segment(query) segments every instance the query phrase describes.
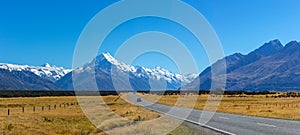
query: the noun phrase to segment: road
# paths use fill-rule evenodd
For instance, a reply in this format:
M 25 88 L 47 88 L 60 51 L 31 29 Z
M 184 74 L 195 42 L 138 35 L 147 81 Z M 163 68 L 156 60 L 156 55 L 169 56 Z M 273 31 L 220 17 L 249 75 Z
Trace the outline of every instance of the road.
M 183 120 L 206 127 L 225 134 L 249 135 L 275 135 L 273 134 L 280 135 L 300 135 L 300 121 L 296 121 L 276 119 L 256 117 L 231 114 L 221 113 L 215 113 L 209 121 L 205 124 L 200 122 L 199 121 L 201 114 L 208 111 L 197 110 L 185 108 L 173 107 L 165 105 L 154 103 L 144 99 L 141 100 L 141 102 L 136 102 L 139 97 L 133 94 L 128 94 L 128 100 L 140 106 L 142 106 L 151 110 L 171 116 L 177 119 Z M 184 115 L 185 113 L 189 113 L 189 115 Z

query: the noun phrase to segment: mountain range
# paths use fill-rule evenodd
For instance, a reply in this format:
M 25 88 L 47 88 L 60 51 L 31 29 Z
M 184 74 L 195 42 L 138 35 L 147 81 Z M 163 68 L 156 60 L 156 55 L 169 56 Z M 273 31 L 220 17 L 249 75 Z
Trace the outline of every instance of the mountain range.
M 128 78 L 131 86 L 130 88 L 136 90 L 159 90 L 161 89 L 176 90 L 180 87 L 187 84 L 195 79 L 199 74 L 192 74 L 184 75 L 172 73 L 165 69 L 158 67 L 152 69 L 139 66 L 131 66 L 119 61 L 113 57 L 108 53 L 103 53 L 98 56 L 92 61 L 84 66 L 76 69 L 75 70 L 65 69 L 61 67 L 52 66 L 47 63 L 41 66 L 35 66 L 7 64 L 0 64 L 0 90 L 73 90 L 73 75 L 77 78 L 81 79 L 80 81 L 84 90 L 88 88 L 92 75 L 90 74 L 95 74 L 97 85 L 99 90 L 115 90 L 114 86 L 119 85 L 125 88 L 122 90 L 129 90 L 129 85 L 128 87 L 124 80 Z M 117 79 L 113 83 L 113 75 Z M 113 67 L 117 72 L 111 72 Z
M 72 73 L 75 78 L 80 78 L 80 84 L 78 84 L 81 89 L 89 89 L 88 87 L 93 73 L 96 79 L 97 86 L 99 90 L 116 90 L 118 87 L 118 90 L 160 90 L 165 89 L 172 90 L 176 90 L 183 85 L 185 85 L 194 80 L 199 74 L 192 74 L 184 75 L 172 73 L 165 69 L 158 67 L 151 69 L 139 66 L 131 66 L 119 61 L 113 57 L 108 53 L 103 53 L 95 58 L 93 61 L 80 68 L 76 69 L 58 81 L 57 82 L 58 85 L 67 90 L 73 90 Z M 129 79 L 129 84 L 125 81 Z
M 228 90 L 260 91 L 266 90 L 283 91 L 296 90 L 300 90 L 300 43 L 295 41 L 289 42 L 287 45 L 283 46 L 279 40 L 274 40 L 264 44 L 264 45 L 259 48 L 245 55 L 238 53 L 228 56 L 220 60 L 215 63 L 210 67 L 206 68 L 194 81 L 188 84 L 180 89 L 195 90 L 200 90 L 216 89 L 211 87 L 212 80 L 218 82 L 218 78 L 225 76 L 221 73 L 216 73 L 215 77 L 211 77 L 211 71 L 212 67 L 218 68 L 225 60 L 226 64 L 227 76 L 225 89 Z
M 0 90 L 56 90 L 60 89 L 55 83 L 56 81 L 60 79 L 72 70 L 68 69 L 65 69 L 61 67 L 51 66 L 47 63 L 45 65 L 39 66 L 18 65 L 12 64 L 0 64 Z
M 24 65 L 6 64 L 1 64 L 0 62 L 0 69 L 5 69 L 11 71 L 9 72 L 16 71 L 26 71 L 34 73 L 36 75 L 45 79 L 49 79 L 50 81 L 54 82 L 60 79 L 68 73 L 72 71 L 71 69 L 66 69 L 62 67 L 52 66 L 48 63 L 46 63 L 40 66 L 32 66 Z
M 218 82 L 227 75 L 225 89 L 230 90 L 261 91 L 267 90 L 278 91 L 300 90 L 300 43 L 295 41 L 290 42 L 284 46 L 279 40 L 274 40 L 264 44 L 257 49 L 247 54 L 236 53 L 228 56 L 216 62 L 199 74 L 182 75 L 173 73 L 165 69 L 158 67 L 152 69 L 139 66 L 134 66 L 128 65 L 116 59 L 108 53 L 102 53 L 84 66 L 73 70 L 67 69 L 60 67 L 52 66 L 47 63 L 41 66 L 35 66 L 7 64 L 0 64 L 0 90 L 74 90 L 73 83 L 73 77 L 79 80 L 77 85 L 84 90 L 88 90 L 92 79 L 96 80 L 98 90 L 128 90 L 132 89 L 137 90 L 162 90 L 160 89 L 175 90 L 179 89 L 186 90 L 208 90 L 218 88 L 210 86 L 212 81 Z M 211 69 L 219 69 L 226 62 L 226 73 L 215 71 L 216 76 L 212 77 Z M 129 84 L 125 82 L 129 79 Z

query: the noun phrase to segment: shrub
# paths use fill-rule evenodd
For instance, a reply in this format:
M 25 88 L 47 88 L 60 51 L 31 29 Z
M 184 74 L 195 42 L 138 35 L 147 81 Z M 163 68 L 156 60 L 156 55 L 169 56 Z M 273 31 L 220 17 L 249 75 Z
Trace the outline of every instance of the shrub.
M 12 124 L 8 124 L 7 127 L 7 128 L 10 132 L 14 127 Z

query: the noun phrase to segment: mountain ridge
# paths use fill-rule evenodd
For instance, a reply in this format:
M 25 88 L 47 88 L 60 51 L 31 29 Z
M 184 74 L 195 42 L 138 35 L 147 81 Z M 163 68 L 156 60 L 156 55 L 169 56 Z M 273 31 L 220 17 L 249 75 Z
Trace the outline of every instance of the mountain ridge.
M 66 75 L 67 73 L 71 72 L 71 69 L 66 69 L 62 67 L 51 66 L 50 64 L 46 63 L 40 66 L 36 66 L 22 65 L 12 64 L 4 63 L 0 63 L 0 69 L 6 69 L 10 71 L 27 71 L 32 72 L 38 76 L 43 77 L 41 78 L 47 79 L 53 82 L 57 81 L 58 80 L 62 77 Z
M 279 40 L 273 40 L 263 44 L 263 45 L 247 54 L 235 53 L 217 61 L 208 67 L 199 74 L 193 74 L 185 75 L 173 73 L 165 69 L 158 67 L 152 69 L 139 66 L 128 65 L 116 59 L 108 53 L 103 53 L 94 58 L 92 61 L 81 67 L 74 70 L 53 66 L 47 63 L 40 66 L 34 66 L 0 63 L 0 90 L 10 89 L 13 90 L 73 90 L 73 77 L 80 79 L 80 85 L 84 89 L 89 90 L 87 86 L 91 85 L 91 77 L 95 76 L 98 90 L 111 90 L 122 89 L 127 90 L 131 89 L 138 90 L 199 90 L 217 89 L 210 85 L 212 81 L 220 82 L 220 78 L 227 76 L 226 85 L 225 90 L 234 90 L 257 91 L 271 90 L 276 91 L 300 90 L 300 60 L 300 42 L 292 41 L 283 46 Z M 223 74 L 218 67 L 222 67 L 226 62 L 226 74 Z M 212 67 L 214 67 L 216 76 L 212 78 L 211 73 Z M 129 84 L 125 81 L 129 79 Z
M 172 73 L 165 69 L 158 67 L 151 69 L 139 66 L 134 66 L 128 65 L 116 59 L 108 53 L 102 53 L 96 57 L 93 61 L 80 68 L 76 69 L 71 73 L 57 82 L 57 84 L 65 89 L 74 89 L 71 87 L 72 81 L 72 73 L 76 76 L 86 76 L 90 75 L 95 69 L 95 75 L 98 86 L 100 90 L 115 90 L 115 86 L 119 85 L 113 83 L 121 83 L 120 86 L 126 86 L 125 90 L 126 89 L 145 90 L 155 89 L 158 90 L 159 88 L 164 89 L 176 90 L 180 87 L 192 81 L 198 74 L 194 74 L 184 75 Z M 123 81 L 129 78 L 130 86 Z M 88 78 L 82 78 L 81 82 L 87 82 Z M 151 83 L 156 84 L 151 86 L 150 82 Z M 117 80 L 114 78 L 118 78 Z M 118 73 L 118 75 L 115 74 Z
M 227 65 L 226 69 L 227 71 L 226 90 L 242 90 L 251 91 L 276 90 L 280 91 L 291 90 L 300 90 L 300 85 L 296 84 L 296 80 L 300 80 L 300 76 L 293 74 L 300 71 L 299 65 L 300 57 L 299 53 L 300 51 L 300 46 L 299 42 L 294 41 L 290 42 L 284 46 L 280 42 L 279 40 L 274 40 L 264 44 L 264 45 L 259 48 L 253 51 L 246 55 L 240 55 L 239 59 L 235 59 L 230 61 L 227 59 L 231 59 L 238 54 L 231 55 L 226 57 L 219 61 L 226 61 Z M 222 74 L 219 74 L 214 78 L 211 77 L 210 71 L 211 67 L 209 67 L 201 73 L 192 83 L 190 83 L 180 89 L 187 89 L 204 90 L 213 89 L 210 85 L 213 79 L 218 82 L 217 78 L 222 76 Z M 295 68 L 294 72 L 286 72 L 290 68 Z M 217 66 L 218 61 L 211 66 Z M 282 77 L 282 75 L 291 76 L 293 77 Z M 294 80 L 292 83 L 287 81 Z M 280 80 L 281 83 L 277 82 Z
M 6 69 L 0 69 L 0 90 L 51 90 L 58 89 L 58 88 L 54 83 L 47 79 L 42 78 L 33 73 L 29 71 L 10 71 Z

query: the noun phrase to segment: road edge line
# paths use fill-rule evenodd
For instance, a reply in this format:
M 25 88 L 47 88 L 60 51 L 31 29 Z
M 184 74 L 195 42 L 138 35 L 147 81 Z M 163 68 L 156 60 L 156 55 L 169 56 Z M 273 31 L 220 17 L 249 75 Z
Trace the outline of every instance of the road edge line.
M 173 117 L 180 120 L 188 122 L 194 124 L 199 125 L 199 126 L 207 128 L 215 131 L 221 133 L 228 135 L 236 135 L 236 134 L 220 129 L 204 124 L 199 123 L 194 121 L 182 118 L 181 118 L 177 116 L 166 113 L 156 110 L 143 106 L 146 108 L 160 113 L 161 113 L 168 116 Z

